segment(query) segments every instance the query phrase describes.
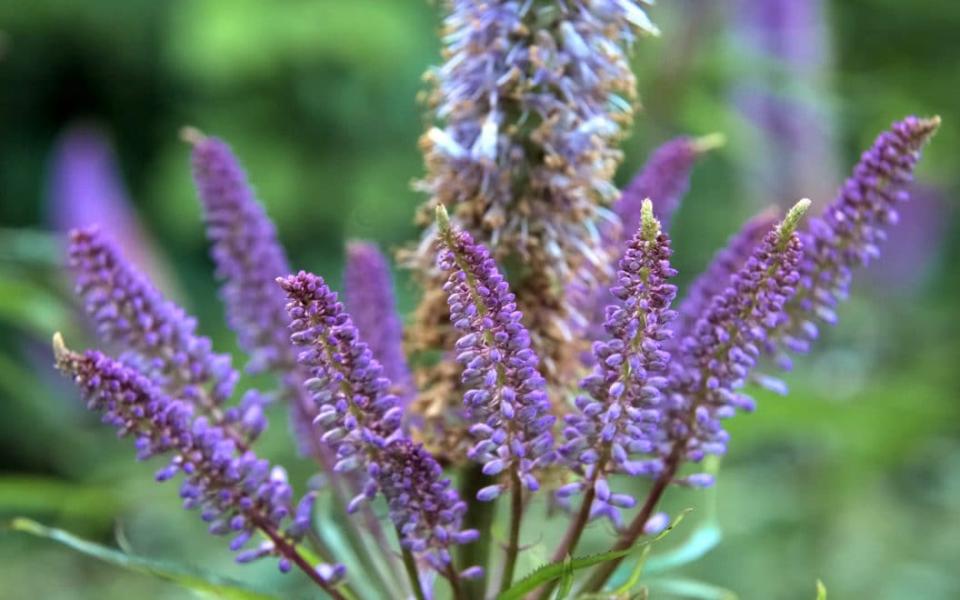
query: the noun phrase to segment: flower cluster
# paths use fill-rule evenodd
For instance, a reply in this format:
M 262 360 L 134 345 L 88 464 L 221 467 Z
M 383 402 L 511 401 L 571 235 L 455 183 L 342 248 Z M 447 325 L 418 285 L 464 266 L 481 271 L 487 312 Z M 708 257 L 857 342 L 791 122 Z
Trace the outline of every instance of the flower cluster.
M 287 309 L 290 319 L 291 341 L 304 348 L 297 359 L 310 370 L 312 378 L 305 382 L 319 408 L 314 422 L 322 429 L 321 440 L 335 450 L 337 459 L 334 470 L 340 472 L 364 471 L 367 475 L 362 492 L 349 503 L 348 512 L 352 512 L 382 492 L 390 508 L 391 519 L 402 537 L 403 548 L 422 554 L 437 570 L 446 571 L 450 563 L 449 545 L 471 542 L 476 537 L 475 532 L 460 530 L 460 521 L 466 507 L 449 485 L 435 459 L 404 436 L 400 428 L 403 413 L 396 396 L 390 392 L 391 383 L 383 374 L 383 369 L 362 340 L 349 315 L 322 278 L 309 272 L 277 279 L 288 298 Z
M 243 170 L 229 147 L 219 139 L 205 136 L 190 128 L 184 130 L 183 136 L 192 143 L 192 166 L 194 179 L 204 212 L 217 277 L 223 282 L 221 297 L 227 309 L 227 319 L 238 337 L 240 347 L 251 357 L 247 369 L 255 373 L 269 370 L 289 368 L 293 362 L 293 352 L 285 331 L 284 303 L 275 290 L 275 278 L 291 272 L 285 253 L 278 241 L 275 228 L 254 195 Z
M 729 437 L 722 421 L 755 406 L 743 388 L 750 379 L 781 388 L 755 368 L 765 351 L 783 361 L 783 350 L 805 350 L 849 288 L 852 270 L 875 258 L 920 154 L 940 120 L 909 117 L 881 135 L 824 215 L 800 226 L 810 202 L 802 199 L 779 224 L 764 212 L 735 234 L 674 311 L 672 248 L 665 228 L 685 193 L 693 163 L 720 138 L 678 138 L 658 149 L 621 197 L 610 181 L 621 156 L 615 145 L 632 110 L 633 82 L 625 53 L 637 34 L 655 32 L 639 1 L 625 0 L 449 0 L 443 66 L 433 73 L 437 124 L 423 138 L 428 173 L 421 185 L 431 195 L 422 214 L 436 212 L 411 260 L 427 287 L 407 342 L 419 355 L 406 359 L 387 261 L 373 245 L 356 241 L 347 247 L 345 305 L 321 277 L 302 271 L 292 274 L 276 232 L 227 144 L 191 129 L 185 131 L 229 323 L 249 357 L 248 371 L 279 374 L 301 447 L 316 460 L 328 485 L 296 499 L 285 471 L 258 457 L 252 446 L 265 426 L 263 393 L 253 390 L 234 400 L 238 374 L 182 309 L 168 300 L 94 228 L 72 232 L 69 253 L 79 296 L 105 342 L 120 347 L 120 361 L 94 350 L 76 354 L 54 337 L 55 362 L 107 424 L 134 438 L 138 458 L 169 457 L 157 480 L 183 475 L 180 494 L 187 509 L 199 509 L 212 534 L 234 536 L 229 545 L 242 563 L 273 555 L 284 573 L 295 566 L 334 599 L 359 598 L 312 519 L 315 501 L 329 488 L 347 513 L 362 510 L 362 527 L 347 519 L 344 539 L 382 596 L 408 595 L 394 587 L 394 561 L 375 509 L 385 503 L 415 599 L 434 598 L 433 581 L 443 577 L 457 600 L 487 597 L 484 565 L 464 566 L 489 559 L 496 499 L 509 494 L 509 531 L 499 568 L 501 593 L 510 589 L 525 536 L 522 522 L 532 495 L 543 487 L 563 510 L 582 499 L 554 553 L 555 562 L 573 555 L 589 521 L 603 516 L 619 531 L 612 549 L 624 557 L 639 537 L 668 525 L 656 506 L 670 485 L 710 486 L 710 475 L 683 473 L 683 466 L 726 451 Z M 479 464 L 461 469 L 456 489 L 443 470 L 463 463 L 434 450 L 448 443 Z M 613 489 L 621 476 L 653 479 L 645 501 Z M 600 563 L 580 591 L 599 592 L 621 559 Z M 323 563 L 317 565 L 300 543 L 309 539 Z M 551 597 L 553 582 L 531 591 L 540 600 Z M 374 545 L 384 550 L 386 561 L 368 560 Z M 641 507 L 627 524 L 621 510 Z
M 517 309 L 515 298 L 487 250 L 474 242 L 468 232 L 452 229 L 441 206 L 438 211 L 441 224 L 439 266 L 450 275 L 443 289 L 447 292 L 452 324 L 463 334 L 456 343 L 457 361 L 463 366 L 462 381 L 467 390 L 464 397 L 471 434 L 481 440 L 468 453 L 483 464 L 483 472 L 490 477 L 508 471 L 515 485 L 520 483 L 532 492 L 540 488 L 533 471 L 549 463 L 553 456 L 552 426 L 555 419 L 550 410 L 545 381 L 538 369 L 538 358 L 530 346 L 530 336 L 521 322 L 522 315 Z M 505 484 L 495 484 L 480 490 L 478 500 L 494 500 L 505 488 Z
M 305 495 L 296 508 L 292 506 L 293 493 L 284 470 L 258 458 L 251 450 L 241 451 L 225 430 L 202 416 L 195 416 L 193 405 L 170 397 L 135 369 L 95 351 L 78 354 L 67 349 L 58 333 L 53 340 L 57 367 L 72 378 L 87 400 L 89 408 L 102 413 L 104 422 L 117 428 L 121 436 L 134 436 L 138 459 L 142 460 L 161 455 L 172 455 L 167 465 L 156 473 L 157 481 L 167 481 L 179 473 L 185 475 L 179 493 L 186 509 L 200 509 L 203 520 L 210 523 L 209 531 L 216 535 L 234 534 L 229 548 L 238 553 L 237 561 L 242 563 L 268 556 L 279 557 L 279 570 L 287 573 L 295 560 L 302 565 L 305 560 L 296 547 L 309 528 L 315 495 Z M 312 567 L 307 566 L 311 575 L 326 588 L 336 583 L 337 577 L 323 577 L 322 573 L 330 572 L 342 576 L 344 568 Z M 268 538 L 255 548 L 243 550 L 258 530 Z
M 205 217 L 207 237 L 211 243 L 211 255 L 216 266 L 216 274 L 222 283 L 220 295 L 226 306 L 228 322 L 237 334 L 240 347 L 250 356 L 246 371 L 254 373 L 273 371 L 282 377 L 283 393 L 291 407 L 290 422 L 302 453 L 312 456 L 326 467 L 330 461 L 311 432 L 315 409 L 302 383 L 304 377 L 296 362 L 296 352 L 286 331 L 287 316 L 282 295 L 277 293 L 275 279 L 290 272 L 286 253 L 277 238 L 276 229 L 257 199 L 238 160 L 227 144 L 216 138 L 206 136 L 192 128 L 185 128 L 180 135 L 192 145 L 192 172 Z
M 642 204 L 642 223 L 620 261 L 615 285 L 610 290 L 619 303 L 608 306 L 604 328 L 609 339 L 593 343 L 594 370 L 580 385 L 587 394 L 576 398 L 577 413 L 567 415 L 564 433 L 567 441 L 559 450 L 573 470 L 582 476 L 581 480 L 562 487 L 558 493 L 562 497 L 587 489 L 584 505 L 591 517 L 606 516 L 619 526 L 622 522 L 619 508 L 632 508 L 635 499 L 628 495 L 612 493 L 606 478 L 611 473 L 656 476 L 663 467 L 658 460 L 636 460 L 634 456 L 651 453 L 657 441 L 662 418 L 661 397 L 670 356 L 661 347 L 670 335 L 669 324 L 676 316 L 670 307 L 677 288 L 667 281 L 677 273 L 670 265 L 670 242 L 653 213 L 653 205 L 649 199 Z
M 123 359 L 137 366 L 173 396 L 194 404 L 216 423 L 237 422 L 248 441 L 256 437 L 266 426 L 260 395 L 254 391 L 247 394 L 241 406 L 223 411 L 223 404 L 231 396 L 238 376 L 232 368 L 229 356 L 214 353 L 210 340 L 197 334 L 195 319 L 187 315 L 183 309 L 167 299 L 139 272 L 122 257 L 112 243 L 105 239 L 96 227 L 71 231 L 69 249 L 69 261 L 76 278 L 76 292 L 83 299 L 85 309 L 96 324 L 98 334 L 106 341 L 121 344 L 126 352 Z
M 597 286 L 609 279 L 614 256 L 620 251 L 605 246 L 600 232 L 609 223 L 616 230 L 616 217 L 607 207 L 619 194 L 611 180 L 622 156 L 616 145 L 633 113 L 634 81 L 626 51 L 639 34 L 656 32 L 641 3 L 633 0 L 577 0 L 559 3 L 454 0 L 445 22 L 444 64 L 428 74 L 435 87 L 429 101 L 440 121 L 421 138 L 428 174 L 419 187 L 430 196 L 419 215 L 424 224 L 432 223 L 435 206 L 448 206 L 453 220 L 490 249 L 496 260 L 519 260 L 528 266 L 513 284 L 544 373 L 557 390 L 576 378 L 578 328 L 582 320 L 575 301 L 563 293 L 570 285 Z M 445 326 L 433 320 L 442 307 L 440 295 L 427 293 L 417 314 L 417 336 L 449 342 L 454 336 L 427 333 Z M 413 261 L 427 290 L 439 289 L 443 278 L 431 270 L 430 249 L 438 231 L 430 226 Z M 445 360 L 422 376 L 433 384 L 425 390 L 430 404 L 438 405 L 435 389 L 447 392 L 456 387 Z
M 679 459 L 699 462 L 705 454 L 723 454 L 729 437 L 720 420 L 732 417 L 737 409 L 753 411 L 754 401 L 740 391 L 757 359 L 763 344 L 784 318 L 784 307 L 796 291 L 799 275 L 797 270 L 801 257 L 801 241 L 795 230 L 800 219 L 809 206 L 809 199 L 796 204 L 781 224 L 767 234 L 742 267 L 737 270 L 724 290 L 713 298 L 705 313 L 681 344 L 682 361 L 673 372 L 664 430 L 664 440 L 659 451 L 665 460 L 674 463 Z M 710 480 L 704 476 L 690 476 L 689 484 L 707 484 Z
M 765 347 L 785 369 L 790 367 L 790 360 L 783 351 L 806 352 L 818 333 L 816 319 L 831 324 L 836 322 L 835 306 L 848 295 L 853 269 L 867 264 L 879 256 L 879 244 L 886 239 L 886 229 L 898 222 L 897 208 L 910 198 L 904 187 L 910 182 L 922 148 L 939 128 L 940 118 L 924 119 L 912 116 L 895 123 L 878 137 L 871 148 L 862 155 L 851 176 L 844 184 L 834 202 L 801 233 L 805 249 L 804 259 L 800 265 L 799 292 L 786 309 L 786 317 Z

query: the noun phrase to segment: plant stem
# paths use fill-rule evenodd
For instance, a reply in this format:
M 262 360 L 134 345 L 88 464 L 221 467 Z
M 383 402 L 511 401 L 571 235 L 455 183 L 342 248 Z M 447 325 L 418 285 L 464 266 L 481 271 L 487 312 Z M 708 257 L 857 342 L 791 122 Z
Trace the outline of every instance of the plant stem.
M 664 470 L 655 482 L 648 495 L 640 511 L 627 528 L 620 536 L 610 551 L 618 551 L 630 548 L 641 534 L 670 482 L 672 481 L 680 464 L 681 450 L 680 444 L 676 442 L 666 462 Z M 587 593 L 592 593 L 600 590 L 625 557 L 621 557 L 606 562 L 598 566 L 581 591 Z
M 561 543 L 556 550 L 550 562 L 558 562 L 563 560 L 569 555 L 573 553 L 581 537 L 589 518 L 595 494 L 596 481 L 599 476 L 601 465 L 597 464 L 585 492 L 581 507 L 575 519 L 569 526 Z M 546 600 L 557 584 L 558 580 L 554 580 L 542 586 L 539 592 L 533 597 L 537 600 Z
M 464 467 L 460 485 L 460 497 L 468 502 L 468 508 L 464 518 L 464 529 L 476 529 L 480 534 L 479 539 L 473 543 L 460 545 L 458 549 L 458 563 L 463 567 L 468 567 L 476 565 L 487 566 L 491 536 L 490 531 L 495 514 L 496 502 L 476 502 L 476 497 L 479 490 L 487 484 L 488 479 L 482 472 L 482 465 L 477 464 Z M 465 586 L 471 598 L 485 598 L 488 569 L 485 569 L 484 576 L 465 582 Z
M 403 547 L 401 533 L 398 528 L 396 532 L 398 540 L 400 543 L 403 563 L 409 578 L 412 591 L 416 600 L 425 600 L 425 596 L 422 587 L 416 562 L 412 554 L 409 549 Z
M 461 580 L 452 563 L 447 565 L 445 575 L 450 584 L 454 600 L 466 600 L 470 597 L 466 595 L 462 586 Z
M 308 563 L 292 544 L 282 536 L 262 517 L 258 515 L 251 515 L 251 521 L 269 537 L 280 554 L 291 561 L 328 594 L 335 600 L 348 600 L 343 594 L 324 580 L 313 566 Z
M 500 589 L 501 594 L 512 585 L 519 548 L 519 541 L 523 509 L 523 502 L 522 485 L 516 465 L 511 472 L 511 509 L 509 538 L 502 575 Z

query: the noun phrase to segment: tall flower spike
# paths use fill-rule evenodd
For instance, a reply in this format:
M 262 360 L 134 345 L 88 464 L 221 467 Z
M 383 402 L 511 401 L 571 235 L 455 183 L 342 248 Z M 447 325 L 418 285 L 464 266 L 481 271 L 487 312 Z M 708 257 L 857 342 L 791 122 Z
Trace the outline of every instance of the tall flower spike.
M 496 260 L 520 260 L 527 267 L 512 283 L 550 385 L 565 386 L 577 356 L 570 343 L 575 339 L 576 309 L 562 291 L 571 284 L 593 285 L 597 278 L 606 278 L 612 262 L 598 232 L 600 219 L 614 219 L 607 207 L 619 193 L 611 180 L 623 154 L 615 147 L 632 115 L 635 82 L 626 53 L 638 35 L 657 31 L 646 15 L 643 3 L 630 0 L 578 0 L 560 3 L 451 0 L 445 23 L 444 64 L 429 74 L 435 89 L 428 99 L 439 121 L 420 139 L 428 172 L 420 187 L 430 195 L 419 216 L 424 225 L 431 223 L 435 206 L 446 205 L 466 231 L 492 251 Z M 427 229 L 415 262 L 421 270 L 430 267 L 436 228 Z M 428 318 L 439 306 L 433 304 L 417 314 Z M 424 302 L 437 299 L 428 293 Z
M 508 472 L 514 485 L 521 483 L 531 492 L 540 488 L 534 472 L 553 459 L 553 441 L 551 429 L 554 422 L 546 392 L 546 383 L 538 369 L 538 358 L 530 346 L 530 336 L 523 324 L 513 295 L 490 254 L 465 231 L 454 229 L 448 221 L 445 210 L 441 206 L 436 210 L 440 232 L 438 266 L 449 275 L 444 289 L 448 296 L 451 320 L 462 335 L 456 343 L 457 361 L 463 366 L 462 381 L 467 389 L 464 400 L 471 426 L 470 433 L 481 440 L 470 450 L 471 457 L 484 464 L 483 471 L 488 477 Z M 507 487 L 503 483 L 483 488 L 477 497 L 482 500 L 493 500 Z
M 612 493 L 606 477 L 613 473 L 656 476 L 662 467 L 658 460 L 635 460 L 635 454 L 647 454 L 654 449 L 662 417 L 661 390 L 667 383 L 666 376 L 670 355 L 661 348 L 670 335 L 669 324 L 676 316 L 670 305 L 676 294 L 676 287 L 668 282 L 677 273 L 670 265 L 671 248 L 669 239 L 654 216 L 652 203 L 648 198 L 642 205 L 641 223 L 620 261 L 616 281 L 610 292 L 619 302 L 608 307 L 604 326 L 608 340 L 593 343 L 594 365 L 592 373 L 580 383 L 586 393 L 575 400 L 578 412 L 567 416 L 564 434 L 566 442 L 558 451 L 582 480 L 561 488 L 559 493 L 562 498 L 586 489 L 584 510 L 590 510 L 590 517 L 607 516 L 619 527 L 622 522 L 619 509 L 633 507 L 634 499 L 628 495 Z
M 222 281 L 221 296 L 227 308 L 228 321 L 238 336 L 240 346 L 252 357 L 247 369 L 254 372 L 286 368 L 295 363 L 293 350 L 286 332 L 286 318 L 283 295 L 276 288 L 275 279 L 290 272 L 286 255 L 277 238 L 275 227 L 256 198 L 243 170 L 229 146 L 217 138 L 207 137 L 188 127 L 181 135 L 193 145 L 192 156 L 193 175 L 205 215 L 208 237 L 212 245 L 211 254 L 215 263 L 217 277 Z
M 347 247 L 347 258 L 344 276 L 344 302 L 362 336 L 367 342 L 373 355 L 384 369 L 384 374 L 396 387 L 395 391 L 405 405 L 413 390 L 413 386 L 403 349 L 403 330 L 398 315 L 393 292 L 393 285 L 387 261 L 375 245 L 363 242 L 350 242 Z
M 246 370 L 255 373 L 273 370 L 283 379 L 285 394 L 291 402 L 290 421 L 302 451 L 326 463 L 313 438 L 311 423 L 315 410 L 301 383 L 305 378 L 298 368 L 295 349 L 288 338 L 284 295 L 276 288 L 275 279 L 290 272 L 288 261 L 273 224 L 258 201 L 239 162 L 227 144 L 217 138 L 205 136 L 195 129 L 185 128 L 180 135 L 193 146 L 192 157 L 193 175 L 205 216 L 212 257 L 216 266 L 216 274 L 222 283 L 220 294 L 226 306 L 228 322 L 237 335 L 239 344 L 251 357 Z
M 293 494 L 284 470 L 258 458 L 252 451 L 241 451 L 225 431 L 203 416 L 195 417 L 192 405 L 168 396 L 137 370 L 95 351 L 78 354 L 66 348 L 60 335 L 54 335 L 54 351 L 57 368 L 73 379 L 92 410 L 102 413 L 104 422 L 117 428 L 121 436 L 134 436 L 139 461 L 161 455 L 172 455 L 167 465 L 156 473 L 156 480 L 163 482 L 183 472 L 180 493 L 185 509 L 200 509 L 203 520 L 210 523 L 209 531 L 216 535 L 234 535 L 229 548 L 238 553 L 236 561 L 244 563 L 267 556 L 277 556 L 280 571 L 287 572 L 295 564 L 330 592 L 336 581 L 324 578 L 295 548 L 307 530 L 303 517 L 313 500 L 313 495 L 307 495 L 296 509 L 292 504 Z M 268 538 L 255 548 L 243 550 L 257 530 Z M 343 568 L 334 570 L 342 577 Z
M 653 200 L 654 212 L 665 230 L 669 230 L 672 217 L 689 189 L 691 172 L 696 161 L 707 152 L 723 145 L 725 141 L 723 134 L 712 134 L 699 138 L 681 137 L 668 141 L 653 151 L 644 166 L 635 176 L 614 205 L 614 210 L 620 219 L 623 229 L 629 235 L 640 227 L 642 206 L 645 199 Z
M 313 377 L 305 383 L 320 408 L 315 422 L 323 429 L 322 440 L 337 451 L 336 471 L 366 471 L 362 494 L 351 501 L 348 511 L 353 512 L 364 502 L 373 500 L 379 491 L 383 493 L 406 548 L 422 555 L 441 572 L 449 565 L 449 545 L 469 542 L 476 538 L 476 532 L 459 530 L 462 515 L 466 508 L 441 474 L 440 467 L 430 455 L 404 437 L 399 428 L 402 412 L 396 397 L 389 392 L 390 383 L 341 304 L 322 278 L 304 271 L 277 280 L 287 295 L 293 342 L 304 348 L 299 357 L 300 363 L 309 368 Z
M 765 345 L 767 351 L 776 354 L 778 363 L 788 369 L 791 362 L 784 351 L 805 352 L 818 335 L 817 320 L 832 324 L 836 321 L 835 306 L 847 297 L 854 268 L 867 264 L 879 255 L 879 244 L 886 239 L 886 229 L 897 222 L 897 206 L 910 200 L 905 185 L 910 182 L 922 149 L 939 127 L 940 117 L 925 119 L 911 116 L 894 124 L 877 138 L 872 147 L 864 153 L 834 202 L 801 233 L 805 251 L 804 259 L 800 266 L 800 280 L 797 294 L 787 307 L 787 317 Z
M 122 257 L 112 244 L 104 238 L 96 227 L 71 231 L 69 247 L 69 263 L 75 274 L 77 294 L 83 299 L 85 310 L 95 322 L 99 336 L 106 341 L 119 343 L 127 351 L 126 358 L 135 364 L 171 395 L 194 404 L 215 422 L 238 421 L 250 439 L 254 437 L 266 426 L 259 398 L 254 391 L 246 397 L 243 412 L 231 408 L 225 415 L 221 407 L 232 394 L 238 375 L 232 368 L 229 356 L 214 353 L 209 339 L 196 334 L 196 321 L 152 286 L 150 282 Z
M 797 225 L 810 204 L 810 200 L 801 200 L 790 211 L 782 223 L 768 233 L 743 266 L 734 274 L 725 290 L 713 299 L 706 313 L 698 322 L 692 334 L 683 340 L 680 353 L 685 361 L 673 370 L 666 409 L 665 437 L 659 451 L 670 469 L 675 469 L 679 461 L 699 462 L 706 454 L 725 453 L 728 436 L 720 421 L 734 416 L 736 409 L 752 411 L 755 406 L 753 400 L 739 391 L 760 353 L 760 348 L 785 317 L 784 308 L 795 292 L 799 277 L 798 269 L 802 245 L 796 231 Z M 691 485 L 709 485 L 713 479 L 701 474 L 692 476 L 685 482 Z

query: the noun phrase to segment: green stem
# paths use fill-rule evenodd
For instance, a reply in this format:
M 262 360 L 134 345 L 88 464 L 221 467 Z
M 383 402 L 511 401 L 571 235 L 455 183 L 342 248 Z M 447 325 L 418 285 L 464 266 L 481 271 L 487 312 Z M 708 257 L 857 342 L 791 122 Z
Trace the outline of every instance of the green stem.
M 475 501 L 478 491 L 487 485 L 489 479 L 482 472 L 482 465 L 469 465 L 464 468 L 460 484 L 460 497 L 468 503 L 468 508 L 464 518 L 464 529 L 473 529 L 479 532 L 479 539 L 473 543 L 460 545 L 458 549 L 458 564 L 464 567 L 488 565 L 491 534 L 490 530 L 494 519 L 496 503 Z M 465 586 L 471 598 L 484 598 L 486 593 L 486 581 L 487 569 L 485 569 L 484 576 L 465 582 Z
M 521 524 L 523 513 L 523 501 L 522 486 L 517 467 L 514 467 L 511 472 L 511 509 L 509 538 L 499 593 L 502 593 L 512 585 L 519 549 L 519 543 Z
M 403 547 L 401 532 L 397 528 L 396 533 L 401 549 L 402 559 L 405 569 L 409 578 L 412 591 L 416 600 L 425 600 L 425 596 L 422 587 L 416 562 L 412 554 L 409 549 Z

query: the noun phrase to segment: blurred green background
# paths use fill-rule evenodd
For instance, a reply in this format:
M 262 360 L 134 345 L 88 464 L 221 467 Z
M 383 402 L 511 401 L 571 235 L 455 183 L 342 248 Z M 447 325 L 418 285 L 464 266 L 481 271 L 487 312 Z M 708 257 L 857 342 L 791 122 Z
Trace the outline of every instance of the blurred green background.
M 98 131 L 114 145 L 121 209 L 135 211 L 145 241 L 136 246 L 169 293 L 188 306 L 220 348 L 236 350 L 219 305 L 180 128 L 187 123 L 227 139 L 243 160 L 297 267 L 310 268 L 339 283 L 344 239 L 362 236 L 392 249 L 416 237 L 411 214 L 420 199 L 409 184 L 423 172 L 415 141 L 429 118 L 416 100 L 425 68 L 438 62 L 440 11 L 434 3 L 417 0 L 63 0 L 0 0 L 0 521 L 20 514 L 149 556 L 174 559 L 295 595 L 297 578 L 279 576 L 270 564 L 236 567 L 221 540 L 208 537 L 196 516 L 178 509 L 174 487 L 153 485 L 150 467 L 134 463 L 130 449 L 83 411 L 74 392 L 50 370 L 49 335 L 61 328 L 76 347 L 93 341 L 75 309 L 61 265 L 55 149 L 65 131 Z M 815 578 L 823 578 L 834 598 L 960 598 L 960 331 L 956 310 L 960 256 L 956 199 L 960 186 L 960 45 L 960 3 L 937 0 L 727 0 L 664 0 L 651 12 L 664 34 L 636 45 L 638 85 L 644 107 L 628 140 L 618 181 L 624 184 L 654 146 L 674 135 L 723 132 L 729 143 L 700 164 L 674 229 L 681 282 L 688 282 L 745 217 L 769 203 L 785 204 L 804 194 L 823 204 L 876 133 L 907 113 L 941 114 L 945 123 L 920 164 L 918 203 L 904 211 L 902 226 L 887 245 L 885 263 L 870 269 L 813 356 L 798 361 L 788 398 L 762 395 L 758 413 L 733 420 L 731 454 L 725 459 L 715 500 L 722 545 L 671 574 L 729 588 L 745 599 L 812 598 Z M 50 543 L 0 531 L 0 598 L 183 598 L 184 590 L 100 563 Z M 263 451 L 290 466 L 297 484 L 310 473 L 294 456 L 281 415 L 275 414 Z M 696 507 L 691 523 L 710 518 L 709 499 L 700 492 L 674 495 L 670 508 Z M 401 307 L 409 313 L 417 294 L 404 273 L 397 273 Z M 793 21 L 758 20 L 772 4 Z

